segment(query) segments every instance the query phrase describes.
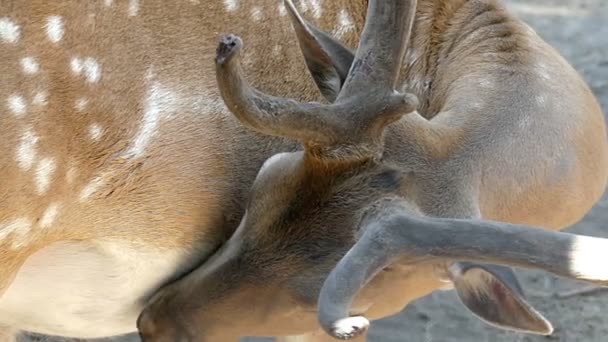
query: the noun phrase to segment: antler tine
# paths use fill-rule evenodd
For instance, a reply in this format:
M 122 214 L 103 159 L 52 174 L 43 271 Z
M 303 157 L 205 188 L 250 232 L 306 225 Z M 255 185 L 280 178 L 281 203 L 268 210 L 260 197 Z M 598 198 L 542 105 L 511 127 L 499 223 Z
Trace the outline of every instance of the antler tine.
M 252 129 L 265 134 L 298 139 L 306 143 L 307 147 L 314 147 L 318 156 L 346 158 L 353 155 L 356 159 L 380 156 L 383 148 L 382 135 L 385 126 L 416 109 L 419 100 L 412 94 L 400 94 L 393 89 L 398 73 L 415 11 L 416 0 L 370 0 L 368 8 L 369 20 L 364 29 L 364 35 L 343 89 L 334 103 L 327 105 L 316 103 L 300 103 L 294 100 L 270 96 L 250 86 L 244 77 L 240 62 L 241 39 L 233 35 L 224 36 L 220 40 L 216 57 L 216 75 L 220 91 L 226 105 L 241 122 Z M 289 9 L 295 11 L 292 5 Z
M 604 260 L 608 252 L 608 239 L 590 237 L 560 232 L 555 232 L 533 227 L 493 221 L 468 219 L 445 219 L 415 216 L 410 214 L 398 203 L 393 203 L 368 219 L 362 228 L 366 232 L 342 259 L 326 279 L 319 296 L 319 321 L 326 332 L 339 339 L 352 339 L 367 329 L 369 321 L 361 316 L 349 317 L 350 306 L 358 291 L 368 283 L 378 272 L 398 259 L 404 262 L 417 263 L 438 260 L 471 261 L 544 270 L 560 276 L 608 286 L 608 270 L 597 260 Z
M 265 94 L 250 86 L 244 77 L 240 61 L 240 54 L 243 44 L 241 39 L 234 35 L 221 36 L 216 55 L 216 77 L 221 95 L 228 109 L 244 124 L 252 129 L 265 134 L 292 138 L 319 143 L 330 144 L 336 140 L 336 134 L 340 131 L 339 122 L 335 122 L 331 116 L 326 114 L 332 108 L 318 103 L 299 103 L 294 100 L 276 97 Z
M 417 6 L 417 0 L 386 1 L 370 0 L 368 4 L 367 18 L 351 69 L 340 94 L 338 100 L 368 93 L 370 89 L 378 89 L 384 92 L 392 92 L 396 84 L 407 44 L 408 44 Z

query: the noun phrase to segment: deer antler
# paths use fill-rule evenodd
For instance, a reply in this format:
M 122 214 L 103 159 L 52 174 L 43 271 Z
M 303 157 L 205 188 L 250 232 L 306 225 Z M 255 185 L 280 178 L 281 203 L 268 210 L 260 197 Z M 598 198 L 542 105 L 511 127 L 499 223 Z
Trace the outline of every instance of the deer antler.
M 443 219 L 411 215 L 399 202 L 393 202 L 365 220 L 361 228 L 365 233 L 331 272 L 323 285 L 318 302 L 320 323 L 326 332 L 339 339 L 354 338 L 365 330 L 370 323 L 362 316 L 349 317 L 350 306 L 358 291 L 374 278 L 377 273 L 395 261 L 415 263 L 443 260 L 460 260 L 539 269 L 570 278 L 608 286 L 608 272 L 599 262 L 608 247 L 608 240 L 565 233 L 549 231 L 534 227 L 485 220 L 463 219 Z
M 264 134 L 294 138 L 302 141 L 320 155 L 332 157 L 343 157 L 349 153 L 361 157 L 377 157 L 382 153 L 383 145 L 382 138 L 384 127 L 416 109 L 418 101 L 415 95 L 394 91 L 406 45 L 408 43 L 417 1 L 383 1 L 371 0 L 368 9 L 368 16 L 354 60 L 344 85 L 334 103 L 325 105 L 320 103 L 301 103 L 294 100 L 267 95 L 249 85 L 244 77 L 240 64 L 239 52 L 243 44 L 239 37 L 232 35 L 222 37 L 217 50 L 216 65 L 217 81 L 224 101 L 233 114 L 246 126 Z

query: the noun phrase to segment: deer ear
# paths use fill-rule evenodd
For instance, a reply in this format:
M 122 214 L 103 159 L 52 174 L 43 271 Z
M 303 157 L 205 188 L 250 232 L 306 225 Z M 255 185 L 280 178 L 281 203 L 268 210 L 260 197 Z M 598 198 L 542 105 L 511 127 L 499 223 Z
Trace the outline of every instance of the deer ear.
M 314 80 L 323 96 L 330 102 L 334 102 L 347 76 L 354 58 L 354 53 L 330 35 L 320 30 L 302 18 L 293 4 L 291 0 L 285 0 L 286 7 L 291 19 L 300 46 L 308 68 Z
M 474 263 L 457 262 L 450 267 L 450 276 L 460 300 L 476 316 L 490 324 L 500 328 L 542 335 L 550 335 L 553 331 L 552 324 L 526 301 L 521 286 L 512 270 L 507 267 Z

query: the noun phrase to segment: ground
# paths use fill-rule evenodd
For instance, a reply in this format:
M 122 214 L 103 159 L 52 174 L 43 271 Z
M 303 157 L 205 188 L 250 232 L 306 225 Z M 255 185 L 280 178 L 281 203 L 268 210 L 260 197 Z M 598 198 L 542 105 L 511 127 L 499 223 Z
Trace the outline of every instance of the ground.
M 556 330 L 552 336 L 540 337 L 502 331 L 487 325 L 471 315 L 458 300 L 453 292 L 439 292 L 410 305 L 401 314 L 373 323 L 369 338 L 371 342 L 446 342 L 452 341 L 483 342 L 534 342 L 538 341 L 587 342 L 604 342 L 608 340 L 608 291 L 590 296 L 578 296 L 562 299 L 554 295 L 583 286 L 569 281 L 561 280 L 543 273 L 517 270 L 530 302 L 552 322 Z M 590 84 L 606 112 L 608 108 L 608 0 L 505 0 L 518 16 L 528 23 L 546 40 L 554 46 L 568 59 Z M 569 230 L 587 235 L 608 237 L 608 192 L 604 197 L 584 219 Z M 247 342 L 260 342 L 268 339 L 247 339 Z

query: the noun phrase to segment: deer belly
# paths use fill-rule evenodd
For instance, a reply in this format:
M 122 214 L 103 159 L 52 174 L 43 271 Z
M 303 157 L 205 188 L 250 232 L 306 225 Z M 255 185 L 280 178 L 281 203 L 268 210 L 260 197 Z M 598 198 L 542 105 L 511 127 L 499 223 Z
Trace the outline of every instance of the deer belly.
M 136 320 L 142 307 L 142 300 L 169 278 L 184 264 L 185 257 L 178 252 L 154 250 L 131 246 L 127 243 L 105 242 L 96 244 L 74 243 L 63 243 L 50 246 L 31 256 L 23 266 L 10 286 L 0 299 L 0 325 L 5 325 L 24 330 L 46 334 L 86 338 L 92 338 L 123 334 L 136 331 Z

